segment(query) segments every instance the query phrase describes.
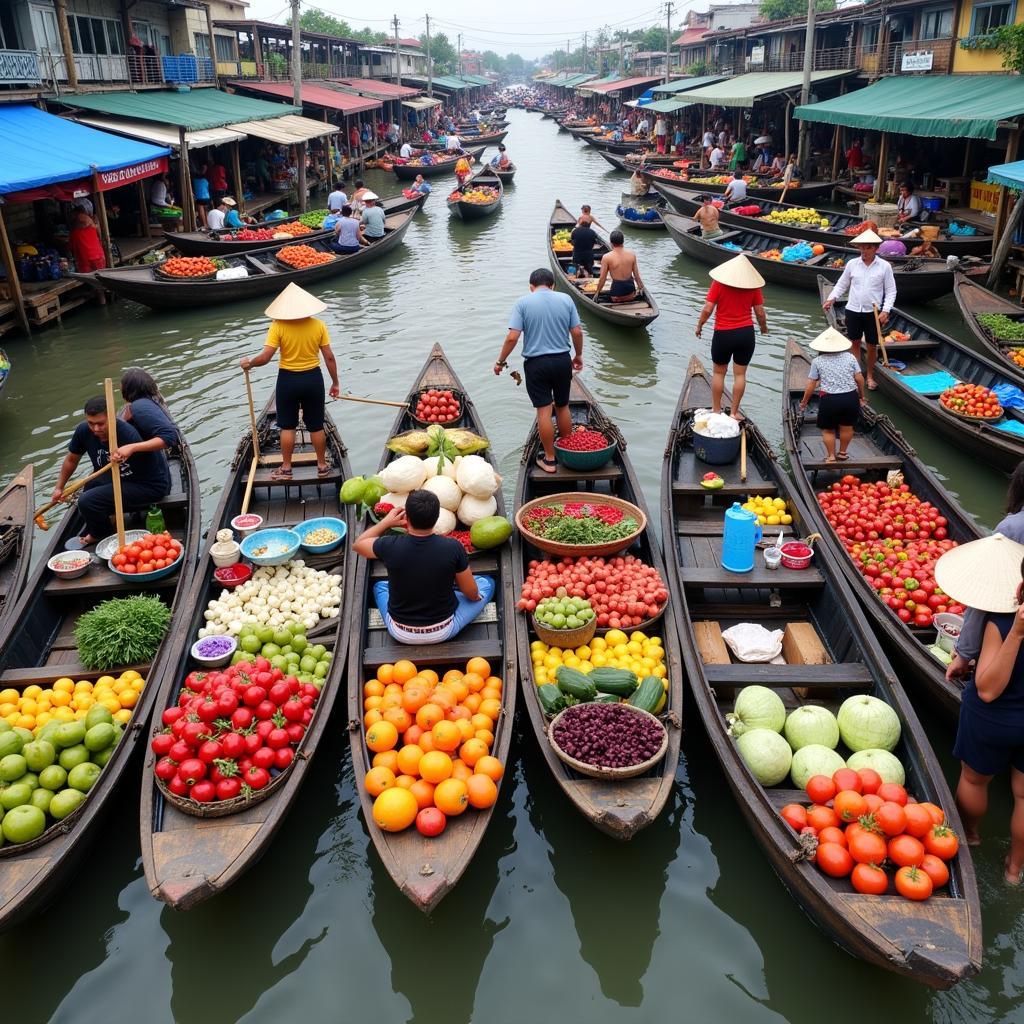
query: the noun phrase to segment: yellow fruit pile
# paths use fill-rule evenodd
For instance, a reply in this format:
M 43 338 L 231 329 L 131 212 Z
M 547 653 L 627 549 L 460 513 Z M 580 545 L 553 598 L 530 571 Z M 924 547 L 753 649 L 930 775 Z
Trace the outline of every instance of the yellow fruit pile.
M 1024 348 L 1013 348 L 1008 350 L 1007 354 L 1014 363 L 1019 366 L 1024 366 Z
M 135 670 L 128 670 L 116 678 L 110 675 L 102 676 L 94 683 L 87 680 L 75 681 L 67 677 L 56 680 L 51 687 L 45 689 L 38 685 L 31 685 L 20 691 L 14 688 L 0 689 L 0 717 L 13 727 L 35 731 L 53 720 L 66 722 L 84 718 L 92 706 L 101 705 L 109 710 L 115 723 L 123 725 L 129 721 L 146 681 Z
M 588 645 L 566 650 L 535 640 L 530 644 L 535 684 L 556 683 L 555 672 L 559 665 L 574 668 L 586 674 L 598 667 L 612 667 L 632 670 L 640 679 L 650 676 L 660 678 L 667 692 L 667 669 L 664 663 L 665 654 L 661 637 L 648 637 L 643 631 L 634 631 L 628 637 L 622 630 L 612 629 L 603 637 L 595 636 Z
M 756 514 L 760 526 L 790 525 L 793 521 L 792 516 L 788 512 L 787 504 L 784 499 L 759 496 L 752 496 L 741 507 Z
M 572 252 L 572 247 L 569 229 L 560 229 L 554 233 L 552 240 L 552 248 L 557 252 Z

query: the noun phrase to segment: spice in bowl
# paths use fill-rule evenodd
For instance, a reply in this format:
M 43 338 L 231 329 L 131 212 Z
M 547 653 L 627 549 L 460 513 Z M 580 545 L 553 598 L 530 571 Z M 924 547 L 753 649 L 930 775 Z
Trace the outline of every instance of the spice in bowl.
M 311 531 L 302 538 L 304 544 L 317 546 L 327 544 L 332 544 L 340 539 L 340 535 L 335 531 L 325 527 L 321 527 Z

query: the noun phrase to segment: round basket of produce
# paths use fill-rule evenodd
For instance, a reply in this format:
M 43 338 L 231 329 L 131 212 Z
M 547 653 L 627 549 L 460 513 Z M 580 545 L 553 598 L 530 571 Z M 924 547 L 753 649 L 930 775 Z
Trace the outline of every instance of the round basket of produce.
M 1018 343 L 1024 341 L 1024 322 L 1002 314 L 982 314 L 977 316 L 977 321 L 995 341 L 1010 343 Z
M 216 276 L 218 268 L 212 260 L 206 257 L 183 257 L 169 258 L 160 263 L 153 265 L 153 275 L 159 279 L 173 281 L 204 281 L 213 280 Z
M 567 437 L 557 439 L 554 446 L 556 460 L 568 468 L 579 471 L 594 471 L 603 467 L 613 458 L 617 450 L 617 441 L 608 439 L 603 433 L 589 427 L 580 426 Z
M 331 254 L 314 248 L 308 245 L 286 245 L 277 251 L 274 257 L 277 263 L 287 270 L 301 270 L 333 262 L 340 257 Z
M 565 650 L 577 648 L 586 644 L 593 638 L 597 627 L 597 616 L 589 601 L 584 598 L 570 597 L 565 588 L 560 588 L 555 596 L 542 600 L 535 609 L 532 620 L 533 628 L 538 638 L 550 646 L 555 646 Z
M 959 418 L 978 423 L 995 423 L 1003 417 L 1003 408 L 991 390 L 980 385 L 968 383 L 960 383 L 943 391 L 939 398 L 938 404 L 942 410 Z
M 548 727 L 547 734 L 552 749 L 563 762 L 581 774 L 598 779 L 623 779 L 645 774 L 665 756 L 668 743 L 668 733 L 664 726 L 653 714 L 625 703 L 586 702 L 573 705 L 558 713 Z
M 409 413 L 414 422 L 422 426 L 428 426 L 437 423 L 447 426 L 457 425 L 462 419 L 465 406 L 465 399 L 463 393 L 450 388 L 425 388 L 412 394 L 409 405 Z
M 516 513 L 516 526 L 531 544 L 544 552 L 565 556 L 605 556 L 627 549 L 646 527 L 646 515 L 635 505 L 617 497 L 574 492 L 566 492 L 535 499 L 523 505 Z

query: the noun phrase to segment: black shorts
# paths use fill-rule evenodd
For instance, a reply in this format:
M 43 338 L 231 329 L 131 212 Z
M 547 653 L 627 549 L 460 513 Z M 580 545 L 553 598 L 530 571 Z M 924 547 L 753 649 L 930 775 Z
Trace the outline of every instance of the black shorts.
M 860 406 L 858 392 L 856 390 L 837 394 L 822 394 L 819 398 L 817 420 L 818 429 L 833 431 L 841 427 L 852 427 L 856 425 L 858 419 Z
M 847 310 L 845 314 L 846 334 L 847 338 L 854 342 L 855 348 L 862 338 L 867 345 L 877 345 L 878 337 L 875 319 L 873 312 L 866 313 Z
M 632 278 L 625 280 L 612 280 L 609 294 L 611 298 L 634 294 L 636 291 L 636 287 Z
M 1010 766 L 1024 773 L 1024 745 L 1021 726 L 1012 721 L 1003 723 L 986 716 L 982 717 L 969 702 L 962 702 L 953 754 L 979 774 L 989 776 L 998 774 Z
M 569 353 L 538 356 L 526 359 L 524 363 L 525 379 L 528 394 L 534 408 L 541 408 L 552 404 L 560 408 L 568 405 L 572 374 L 572 361 Z
M 300 407 L 306 430 L 313 432 L 324 429 L 325 391 L 321 371 L 318 367 L 304 371 L 279 370 L 276 385 L 276 404 L 277 424 L 280 429 L 293 430 L 298 426 Z
M 585 252 L 573 252 L 573 263 L 576 267 L 577 271 L 582 270 L 586 271 L 588 274 L 593 275 L 594 254 L 593 250 Z
M 747 326 L 726 330 L 715 330 L 712 337 L 711 348 L 712 363 L 719 365 L 728 365 L 731 360 L 738 366 L 747 366 L 751 362 L 755 348 L 755 334 L 753 324 Z

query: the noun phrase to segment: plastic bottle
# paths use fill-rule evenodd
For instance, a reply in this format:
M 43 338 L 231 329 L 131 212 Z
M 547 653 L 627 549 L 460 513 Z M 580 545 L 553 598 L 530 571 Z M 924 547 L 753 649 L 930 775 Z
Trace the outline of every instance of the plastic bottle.
M 149 509 L 146 516 L 146 528 L 149 533 L 154 534 L 164 533 L 165 529 L 165 522 L 162 510 L 157 505 L 152 505 Z

